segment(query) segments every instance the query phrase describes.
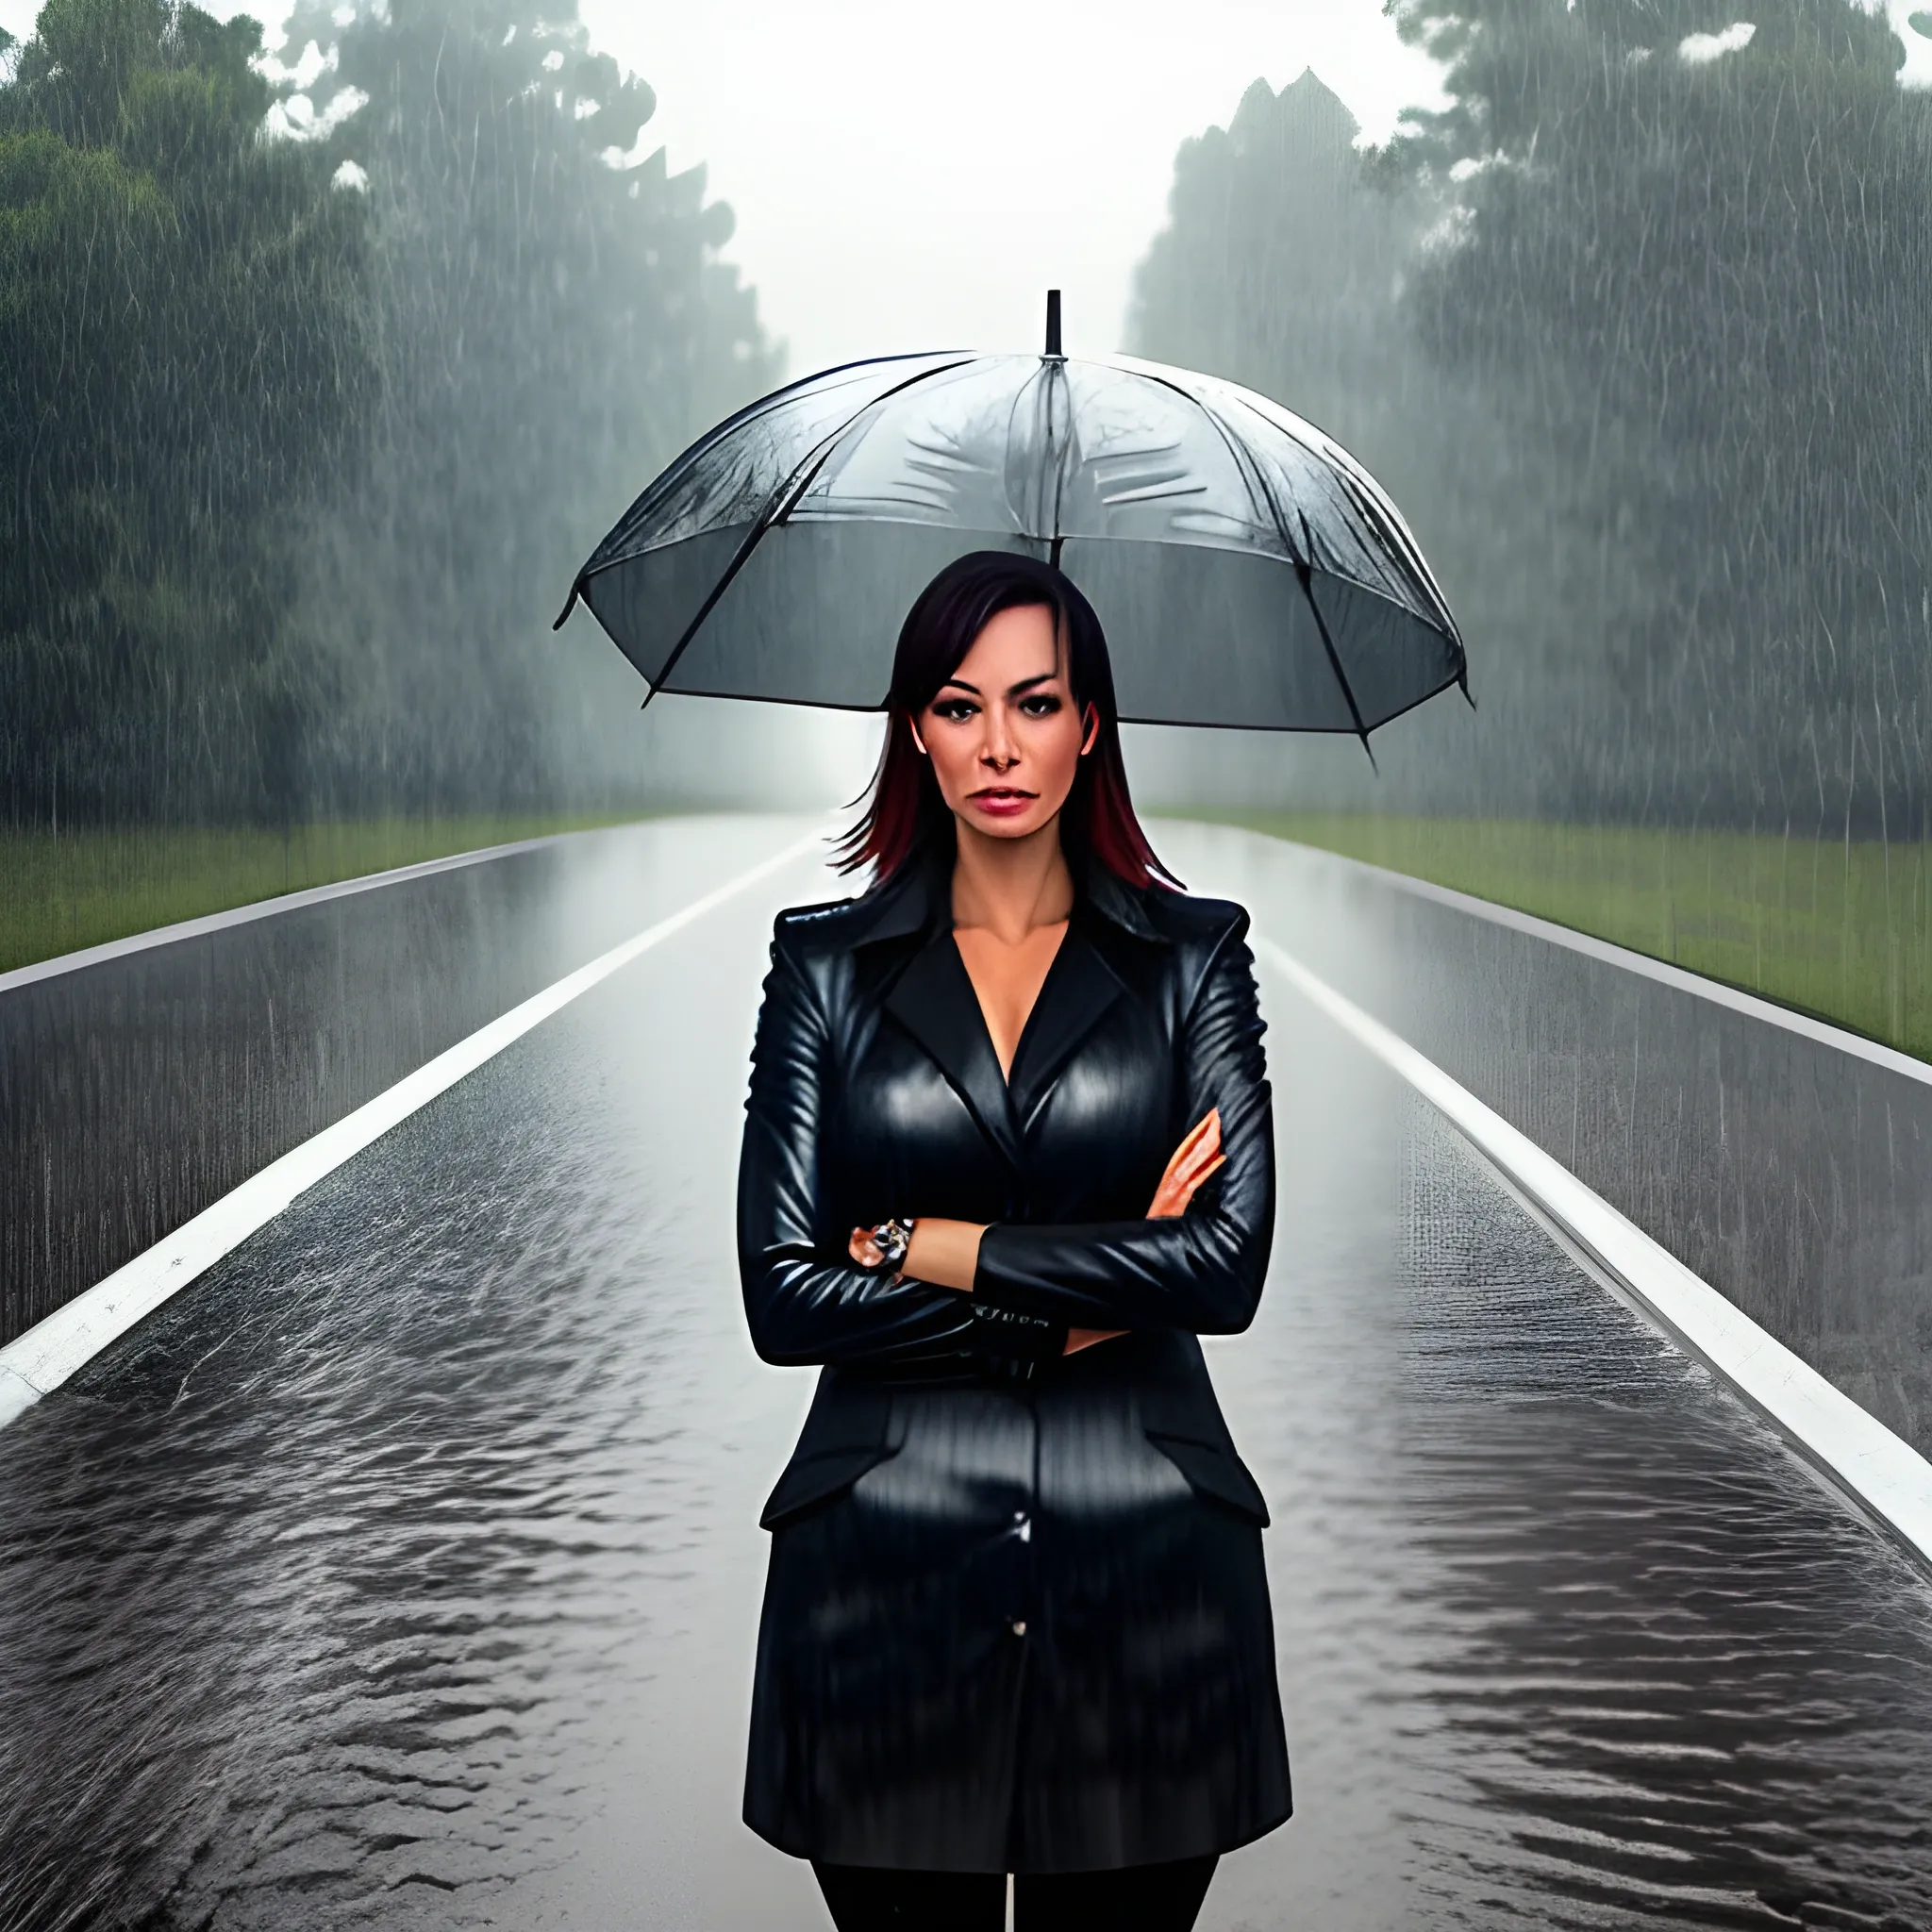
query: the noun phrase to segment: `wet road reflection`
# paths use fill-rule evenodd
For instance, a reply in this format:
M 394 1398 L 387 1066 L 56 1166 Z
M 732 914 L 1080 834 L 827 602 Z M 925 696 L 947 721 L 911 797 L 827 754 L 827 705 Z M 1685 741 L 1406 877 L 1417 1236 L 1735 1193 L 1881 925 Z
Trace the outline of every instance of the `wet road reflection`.
M 757 1364 L 743 1337 L 730 1254 L 730 1196 L 744 1064 L 772 905 L 827 892 L 804 866 L 627 969 L 335 1175 L 200 1287 L 0 1438 L 0 1926 L 823 1926 L 809 1877 L 736 1823 L 763 1547 L 755 1516 L 802 1415 L 810 1377 Z M 1255 1330 L 1210 1349 L 1228 1417 L 1276 1512 L 1268 1544 L 1300 1816 L 1223 1865 L 1203 1925 L 1926 1925 L 1932 1911 L 1932 1589 L 1703 1374 L 1582 1277 L 1445 1132 L 1359 1051 L 1267 982 L 1281 1141 L 1282 1207 L 1274 1279 Z

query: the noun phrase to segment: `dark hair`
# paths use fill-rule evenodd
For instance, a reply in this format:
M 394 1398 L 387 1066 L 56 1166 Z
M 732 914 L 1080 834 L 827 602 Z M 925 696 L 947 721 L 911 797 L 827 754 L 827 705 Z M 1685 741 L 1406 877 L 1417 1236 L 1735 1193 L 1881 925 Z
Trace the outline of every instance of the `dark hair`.
M 1095 712 L 1099 729 L 1092 749 L 1081 758 L 1072 790 L 1058 818 L 1062 850 L 1074 866 L 1091 858 L 1137 889 L 1155 884 L 1177 890 L 1179 884 L 1156 856 L 1133 811 L 1121 748 L 1112 669 L 1101 623 L 1085 595 L 1057 566 L 1009 551 L 979 551 L 958 558 L 940 572 L 915 600 L 901 628 L 894 658 L 886 742 L 858 822 L 839 841 L 841 870 L 850 871 L 872 862 L 881 882 L 896 873 L 925 836 L 946 826 L 951 818 L 927 758 L 919 753 L 911 725 L 958 667 L 988 623 L 1006 608 L 1050 608 L 1068 652 L 1068 678 L 1076 706 Z

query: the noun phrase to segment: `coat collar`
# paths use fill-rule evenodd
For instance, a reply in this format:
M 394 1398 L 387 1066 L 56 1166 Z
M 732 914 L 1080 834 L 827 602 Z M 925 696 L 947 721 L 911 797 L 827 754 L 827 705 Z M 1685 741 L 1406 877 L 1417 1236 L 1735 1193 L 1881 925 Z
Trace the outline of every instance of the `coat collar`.
M 950 850 L 924 850 L 877 891 L 875 913 L 853 941 L 856 946 L 917 938 L 920 942 L 885 994 L 885 1008 L 929 1055 L 962 1098 L 991 1142 L 1016 1172 L 1024 1169 L 1024 1141 L 1060 1071 L 1125 988 L 1106 957 L 1108 927 L 1158 943 L 1165 943 L 1131 889 L 1095 866 L 1081 882 L 1074 914 L 1016 1049 L 1010 1082 L 1003 1078 L 975 993 L 950 932 Z
M 858 923 L 850 944 L 856 947 L 918 933 L 929 937 L 935 927 L 950 931 L 950 896 L 953 853 L 952 840 L 944 832 L 924 838 L 893 876 L 874 886 L 852 905 Z M 1098 862 L 1091 860 L 1074 872 L 1077 904 L 1136 939 L 1161 945 L 1170 942 L 1149 916 L 1145 905 L 1156 888 L 1135 889 Z

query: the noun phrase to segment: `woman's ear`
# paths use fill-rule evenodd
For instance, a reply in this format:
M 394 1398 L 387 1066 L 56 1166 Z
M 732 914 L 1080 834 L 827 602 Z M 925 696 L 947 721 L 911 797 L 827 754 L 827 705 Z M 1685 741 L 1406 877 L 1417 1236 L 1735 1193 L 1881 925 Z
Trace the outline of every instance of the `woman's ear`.
M 908 731 L 918 752 L 923 756 L 928 756 L 927 749 L 920 734 L 916 719 L 910 712 L 906 714 Z
M 1100 728 L 1100 721 L 1096 706 L 1091 700 L 1086 708 L 1087 730 L 1080 753 L 1083 757 L 1091 753 L 1097 741 Z

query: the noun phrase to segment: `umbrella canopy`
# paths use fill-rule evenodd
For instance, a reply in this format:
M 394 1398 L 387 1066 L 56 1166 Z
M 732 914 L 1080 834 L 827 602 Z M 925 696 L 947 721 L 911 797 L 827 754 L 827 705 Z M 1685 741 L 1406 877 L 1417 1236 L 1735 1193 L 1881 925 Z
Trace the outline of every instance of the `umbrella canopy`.
M 1058 354 L 1058 302 L 1050 299 L 1046 355 L 926 354 L 853 363 L 797 382 L 754 404 L 700 440 L 650 485 L 581 568 L 559 625 L 580 596 L 654 690 L 873 709 L 884 703 L 899 625 L 918 591 L 948 560 L 972 549 L 1011 549 L 1058 562 L 1092 601 L 1108 636 L 1122 718 L 1139 722 L 1366 733 L 1467 675 L 1461 638 L 1441 593 L 1395 506 L 1364 469 L 1326 435 L 1266 398 L 1226 381 L 1127 358 L 1071 360 Z

